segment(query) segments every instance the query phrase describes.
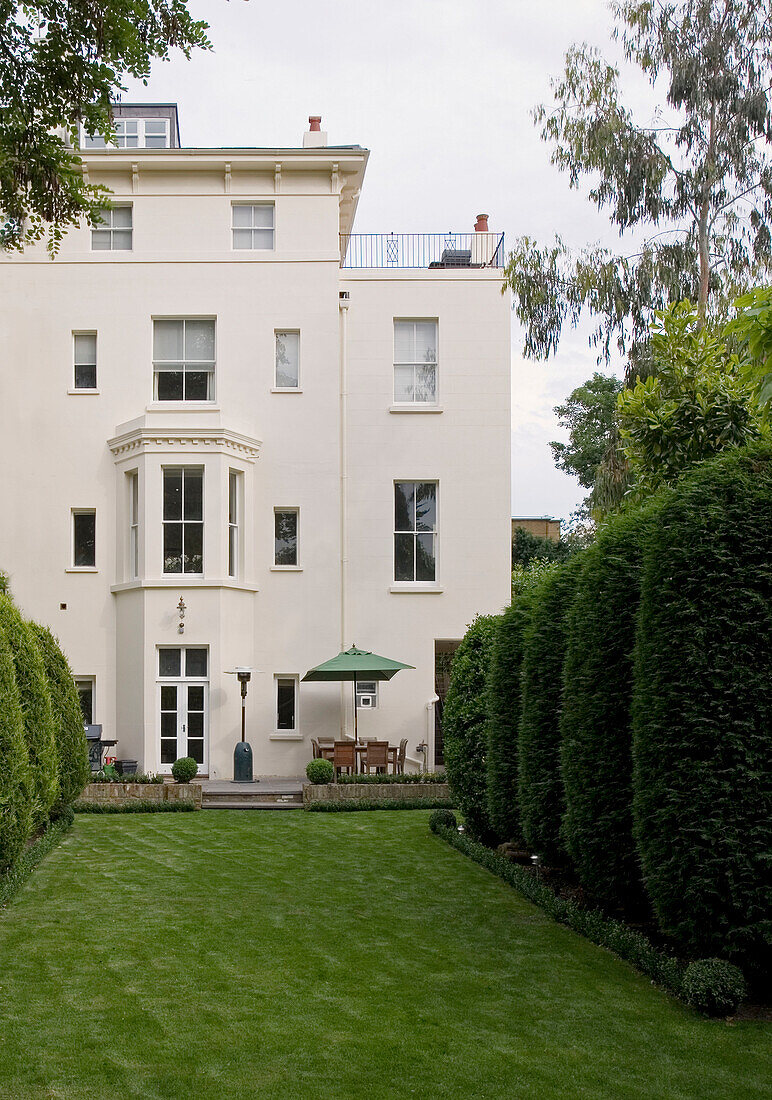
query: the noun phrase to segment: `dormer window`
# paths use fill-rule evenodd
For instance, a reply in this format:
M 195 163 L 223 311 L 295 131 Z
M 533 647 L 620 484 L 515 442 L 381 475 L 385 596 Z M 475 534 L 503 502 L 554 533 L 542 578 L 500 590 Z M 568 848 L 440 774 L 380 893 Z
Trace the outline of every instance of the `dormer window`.
M 168 118 L 138 118 L 119 118 L 114 120 L 115 140 L 107 145 L 102 135 L 91 135 L 83 134 L 81 146 L 85 149 L 157 149 L 170 147 L 170 124 Z

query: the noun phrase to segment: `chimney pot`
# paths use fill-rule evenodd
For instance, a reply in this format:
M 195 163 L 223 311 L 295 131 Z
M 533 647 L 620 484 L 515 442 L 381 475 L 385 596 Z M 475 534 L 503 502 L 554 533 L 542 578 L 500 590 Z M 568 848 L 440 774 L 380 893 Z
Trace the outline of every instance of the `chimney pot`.
M 488 232 L 488 214 L 478 214 L 475 226 L 475 232 Z
M 309 116 L 309 120 L 310 132 L 319 132 L 321 129 L 321 116 Z

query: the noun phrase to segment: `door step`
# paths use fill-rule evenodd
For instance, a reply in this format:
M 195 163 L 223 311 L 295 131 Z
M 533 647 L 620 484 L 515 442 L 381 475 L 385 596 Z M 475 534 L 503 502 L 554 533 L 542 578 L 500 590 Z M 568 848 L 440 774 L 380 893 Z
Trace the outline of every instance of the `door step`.
M 285 783 L 278 789 L 268 782 L 251 784 L 203 784 L 202 809 L 256 809 L 265 810 L 302 809 L 302 788 L 300 784 L 289 786 Z

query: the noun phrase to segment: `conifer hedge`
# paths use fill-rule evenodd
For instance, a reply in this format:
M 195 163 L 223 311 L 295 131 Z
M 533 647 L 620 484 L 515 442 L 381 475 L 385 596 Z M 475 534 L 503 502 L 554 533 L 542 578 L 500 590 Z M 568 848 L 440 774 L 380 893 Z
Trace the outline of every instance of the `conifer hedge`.
M 90 770 L 81 709 L 77 691 L 68 662 L 57 641 L 49 629 L 37 624 L 31 624 L 43 660 L 51 697 L 58 765 L 59 793 L 51 811 L 52 817 L 57 817 L 78 798 L 89 778 Z
M 500 841 L 520 840 L 521 832 L 518 799 L 518 731 L 521 701 L 521 669 L 524 632 L 529 618 L 530 594 L 524 591 L 502 614 L 492 643 L 486 685 L 488 701 L 487 750 L 487 797 L 488 813 L 492 828 Z
M 463 813 L 466 831 L 485 844 L 494 839 L 487 808 L 487 782 L 485 756 L 487 745 L 487 705 L 486 676 L 499 616 L 481 615 L 474 619 L 454 655 L 449 685 L 443 712 L 443 745 L 445 765 L 454 805 Z
M 32 825 L 36 829 L 47 823 L 50 812 L 58 796 L 59 783 L 51 700 L 43 659 L 37 645 L 32 627 L 25 622 L 9 596 L 0 593 L 0 627 L 5 633 L 13 658 L 16 684 L 22 709 L 24 733 L 29 760 L 31 791 Z
M 20 855 L 31 828 L 31 800 L 29 762 L 24 733 L 21 706 L 15 680 L 13 656 L 4 632 L 0 626 L 0 874 L 7 870 Z
M 561 836 L 561 822 L 566 807 L 560 761 L 560 738 L 559 725 L 564 661 L 567 637 L 567 619 L 584 555 L 576 554 L 568 562 L 561 564 L 543 578 L 534 590 L 530 603 L 530 612 L 524 635 L 522 665 L 522 697 L 518 747 L 518 790 L 522 831 L 527 845 L 548 861 L 565 860 L 566 852 Z
M 657 504 L 618 517 L 599 534 L 596 542 L 587 549 L 569 617 L 561 720 L 561 760 L 566 799 L 563 835 L 580 881 L 592 899 L 605 907 L 634 912 L 645 904 L 632 825 L 632 732 L 633 656 L 644 538 L 656 512 Z
M 684 479 L 664 505 L 645 549 L 635 662 L 635 690 L 633 710 L 634 824 L 647 889 L 662 930 L 673 937 L 687 955 L 718 955 L 758 973 L 772 974 L 772 676 L 772 449 L 768 444 L 730 453 L 702 466 Z

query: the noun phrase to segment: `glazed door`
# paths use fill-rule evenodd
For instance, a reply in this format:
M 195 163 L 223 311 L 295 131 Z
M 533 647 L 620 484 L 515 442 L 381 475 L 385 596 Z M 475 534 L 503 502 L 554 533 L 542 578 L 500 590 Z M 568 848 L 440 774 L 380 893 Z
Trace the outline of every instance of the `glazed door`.
M 160 772 L 168 774 L 177 758 L 191 756 L 199 766 L 199 771 L 205 773 L 208 769 L 208 708 L 207 649 L 198 647 L 159 648 L 159 700 Z

